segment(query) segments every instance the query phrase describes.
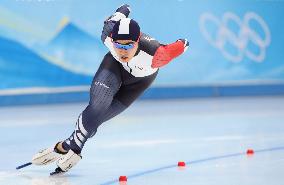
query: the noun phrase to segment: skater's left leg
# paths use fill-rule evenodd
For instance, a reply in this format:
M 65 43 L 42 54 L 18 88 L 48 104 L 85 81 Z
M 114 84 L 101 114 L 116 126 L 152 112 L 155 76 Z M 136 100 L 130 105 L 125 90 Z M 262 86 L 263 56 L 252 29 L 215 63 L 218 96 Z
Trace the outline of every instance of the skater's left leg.
M 89 137 L 93 137 L 96 133 L 98 127 L 103 123 L 111 119 L 121 113 L 129 107 L 153 82 L 157 75 L 157 73 L 154 74 L 146 77 L 141 78 L 137 78 L 131 77 L 125 80 L 116 94 L 113 99 L 110 106 L 105 110 L 103 114 L 100 115 L 97 119 L 96 129 L 93 129 L 93 134 Z M 74 137 L 75 131 L 74 131 L 69 138 L 62 142 L 62 148 L 66 151 L 68 151 L 72 142 L 74 146 Z M 81 127 L 83 127 L 82 122 L 82 116 L 80 115 L 78 119 L 76 125 L 77 130 Z
M 90 99 L 89 104 L 81 114 L 79 115 L 74 132 L 65 142 L 64 140 L 62 147 L 68 152 L 60 158 L 57 162 L 58 167 L 55 172 L 66 172 L 75 165 L 76 165 L 81 158 L 81 152 L 86 142 L 90 137 L 96 133 L 98 127 L 101 123 L 100 118 L 103 113 L 110 107 L 113 101 L 113 98 L 119 88 L 121 83 L 114 73 L 108 70 L 102 69 L 99 73 L 94 79 L 91 87 L 90 94 Z
M 151 84 L 155 78 L 157 74 L 158 73 L 156 73 L 152 75 L 147 77 L 141 78 L 136 78 L 129 83 L 122 84 L 112 100 L 111 104 L 110 105 L 105 111 L 100 114 L 96 116 L 96 121 L 92 128 L 92 134 L 87 136 L 89 137 L 84 140 L 84 138 L 83 137 L 81 141 L 85 142 L 80 146 L 84 146 L 84 144 L 87 140 L 89 138 L 93 136 L 96 132 L 98 127 L 104 122 L 114 117 L 122 112 L 134 102 Z M 74 151 L 74 144 L 77 149 L 78 147 L 77 143 L 75 139 L 80 139 L 76 134 L 78 129 L 79 133 L 86 133 L 88 128 L 86 128 L 83 124 L 83 117 L 84 116 L 80 115 L 76 125 L 76 130 L 70 140 L 69 138 L 70 145 L 66 144 L 68 142 L 64 142 L 67 146 L 68 148 L 68 146 L 73 150 L 68 150 L 72 152 Z M 62 168 L 64 172 L 70 169 L 65 170 L 64 168 L 66 164 L 73 162 L 71 161 L 64 161 L 67 157 L 65 156 L 57 163 L 60 168 L 56 169 L 60 171 Z M 75 163 L 70 166 L 74 166 L 77 163 L 80 158 L 79 158 L 75 155 L 76 159 L 75 158 Z M 61 162 L 62 160 L 62 165 L 60 164 Z M 74 156 L 74 153 L 71 154 Z M 68 151 L 67 156 L 69 153 Z
M 94 136 L 97 132 L 97 128 L 103 123 L 111 119 L 121 113 L 129 107 L 153 82 L 157 75 L 157 72 L 152 75 L 146 77 L 140 78 L 134 78 L 132 77 L 127 80 L 123 83 L 118 91 L 115 95 L 109 107 L 99 116 L 97 116 L 96 127 L 93 131 L 93 132 L 90 137 Z M 74 144 L 74 137 L 75 131 L 74 131 L 69 138 L 65 140 L 62 144 L 64 150 L 67 151 L 70 149 L 71 141 L 73 141 L 73 146 Z M 83 125 L 82 115 L 80 115 L 77 121 L 76 126 L 77 130 L 81 130 L 82 133 L 82 129 L 79 128 L 84 128 Z

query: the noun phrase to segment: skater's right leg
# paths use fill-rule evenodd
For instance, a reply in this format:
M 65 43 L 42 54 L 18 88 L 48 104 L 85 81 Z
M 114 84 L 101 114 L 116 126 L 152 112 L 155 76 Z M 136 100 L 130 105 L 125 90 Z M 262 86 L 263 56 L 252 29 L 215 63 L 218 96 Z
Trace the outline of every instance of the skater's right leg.
M 81 157 L 80 154 L 83 147 L 88 138 L 89 138 L 96 133 L 98 127 L 102 122 L 100 119 L 101 115 L 111 106 L 114 97 L 121 85 L 120 67 L 117 61 L 109 54 L 107 54 L 104 59 L 93 80 L 90 91 L 90 99 L 89 104 L 84 111 L 80 114 L 76 123 L 75 129 L 71 136 L 62 143 L 59 144 L 64 150 L 69 152 L 60 158 L 57 163 L 58 167 L 63 171 L 67 171 L 79 161 Z
M 83 112 L 79 117 L 77 121 L 75 130 L 68 139 L 67 138 L 64 142 L 60 142 L 53 146 L 47 149 L 42 150 L 36 154 L 33 158 L 33 163 L 39 165 L 48 164 L 56 160 L 62 156 L 62 154 L 66 154 L 66 156 L 76 156 L 68 152 L 70 152 L 79 155 L 86 140 L 95 132 L 97 128 L 100 123 L 97 118 L 111 105 L 113 97 L 119 88 L 121 84 L 120 73 L 120 69 L 119 65 L 111 55 L 109 52 L 104 58 L 93 80 L 92 85 L 90 91 L 90 100 L 89 104 Z M 59 160 L 63 162 L 67 160 Z M 72 151 L 69 150 L 72 149 Z
M 96 116 L 96 120 L 92 126 L 92 133 L 88 138 L 92 137 L 96 132 L 98 127 L 104 122 L 114 117 L 122 112 L 132 104 L 153 82 L 157 75 L 157 71 L 155 74 L 142 78 L 135 78 L 129 74 L 128 75 L 124 80 L 127 84 L 122 84 L 119 89 L 115 95 L 112 99 L 112 101 L 109 107 Z M 73 149 L 74 148 L 80 148 L 75 145 L 74 139 L 76 142 L 76 131 L 72 133 L 71 137 L 70 137 L 64 141 L 62 145 L 65 150 L 69 150 L 71 145 L 74 145 Z M 82 119 L 83 116 L 80 115 L 76 125 L 76 129 L 83 134 L 88 132 L 84 129 L 84 122 Z M 79 149 L 77 150 L 82 150 L 82 147 Z M 86 112 L 86 110 L 82 113 Z M 78 140 L 81 138 L 77 138 Z
M 124 69 L 120 68 L 117 63 L 117 61 L 112 61 L 112 65 L 105 67 L 114 73 L 118 79 L 120 79 L 121 85 L 120 83 L 119 89 L 116 94 L 109 99 L 109 100 L 113 99 L 109 107 L 104 111 L 100 111 L 100 113 L 95 116 L 95 120 L 93 124 L 89 124 L 94 128 L 90 129 L 84 129 L 84 113 L 88 112 L 88 108 L 84 111 L 82 116 L 80 115 L 75 128 L 79 131 L 79 136 L 80 136 L 80 133 L 87 133 L 87 130 L 92 130 L 92 134 L 88 138 L 93 136 L 96 132 L 99 125 L 108 120 L 114 117 L 122 112 L 127 108 L 147 89 L 152 83 L 156 77 L 158 72 L 152 75 L 142 78 L 135 78 L 130 74 L 126 73 Z M 82 144 L 81 147 L 77 147 L 74 141 L 76 141 L 76 130 L 75 130 L 69 138 L 65 140 L 62 144 L 64 149 L 68 150 L 74 145 L 73 149 L 79 148 L 78 151 L 82 150 Z M 97 96 L 91 96 L 91 102 L 93 102 L 92 98 Z M 124 79 L 122 83 L 122 75 Z M 85 138 L 81 136 L 82 140 Z M 80 139 L 80 137 L 77 138 L 79 141 Z M 94 115 L 92 113 L 88 115 Z M 80 144 L 80 141 L 76 142 Z M 110 102 L 106 103 L 109 104 Z M 92 93 L 92 87 L 91 90 Z
M 91 99 L 89 104 L 84 111 L 80 114 L 76 124 L 75 130 L 71 136 L 63 144 L 63 148 L 68 150 L 68 146 L 76 153 L 80 153 L 84 145 L 88 138 L 89 138 L 96 133 L 97 129 L 102 122 L 100 118 L 103 113 L 110 107 L 113 101 L 113 97 L 118 90 L 121 83 L 117 80 L 116 76 L 109 71 L 103 70 L 101 74 L 104 76 L 107 74 L 109 75 L 106 77 L 100 78 L 101 75 L 98 75 L 97 80 L 95 80 L 91 89 Z

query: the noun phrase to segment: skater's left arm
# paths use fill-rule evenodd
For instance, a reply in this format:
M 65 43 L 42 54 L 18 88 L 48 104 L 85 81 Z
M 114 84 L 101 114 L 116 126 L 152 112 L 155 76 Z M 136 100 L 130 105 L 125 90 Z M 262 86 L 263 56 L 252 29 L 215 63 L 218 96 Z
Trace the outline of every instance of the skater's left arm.
M 167 45 L 160 45 L 160 46 L 155 53 L 154 57 L 153 58 L 151 67 L 153 68 L 157 68 L 165 66 L 167 64 L 175 58 L 182 54 L 183 53 L 188 49 L 189 45 L 188 41 L 185 39 L 180 39 L 175 42 Z

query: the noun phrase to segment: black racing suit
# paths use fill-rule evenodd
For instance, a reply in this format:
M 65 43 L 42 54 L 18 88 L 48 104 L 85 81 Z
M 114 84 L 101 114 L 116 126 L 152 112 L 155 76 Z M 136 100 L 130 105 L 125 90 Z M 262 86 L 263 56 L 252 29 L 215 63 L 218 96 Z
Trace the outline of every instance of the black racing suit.
M 111 31 L 116 21 L 128 17 L 130 11 L 128 7 L 124 5 L 117 10 L 105 23 L 102 33 L 102 42 L 109 48 L 110 52 L 106 54 L 100 66 L 93 79 L 90 91 L 90 99 L 89 104 L 79 117 L 77 121 L 75 130 L 68 139 L 63 142 L 63 148 L 67 150 L 71 149 L 76 153 L 80 153 L 87 139 L 93 136 L 97 131 L 97 129 L 101 124 L 117 115 L 123 111 L 128 107 L 149 87 L 156 77 L 158 72 L 158 67 L 154 67 L 153 63 L 158 64 L 163 63 L 167 63 L 176 56 L 171 54 L 176 51 L 183 52 L 185 48 L 183 42 L 177 43 L 179 46 L 182 45 L 182 49 L 174 47 L 169 47 L 167 51 L 166 45 L 161 45 L 158 41 L 143 33 L 139 41 L 138 49 L 134 57 L 128 62 L 121 62 L 114 51 L 110 36 Z

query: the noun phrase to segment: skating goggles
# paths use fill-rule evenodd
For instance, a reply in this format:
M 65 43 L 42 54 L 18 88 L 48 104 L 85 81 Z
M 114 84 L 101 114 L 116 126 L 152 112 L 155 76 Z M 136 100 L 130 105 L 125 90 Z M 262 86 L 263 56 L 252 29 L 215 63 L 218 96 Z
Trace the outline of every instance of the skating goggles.
M 113 44 L 115 48 L 120 49 L 128 50 L 134 48 L 135 44 L 133 41 L 133 43 L 123 44 L 119 43 L 114 41 Z

